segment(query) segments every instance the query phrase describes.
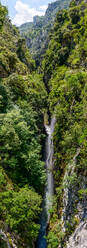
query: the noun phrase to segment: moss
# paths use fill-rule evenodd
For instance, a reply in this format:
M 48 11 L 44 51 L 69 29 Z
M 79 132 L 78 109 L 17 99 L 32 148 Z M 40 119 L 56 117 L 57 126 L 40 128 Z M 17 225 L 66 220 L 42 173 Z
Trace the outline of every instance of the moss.
M 78 192 L 79 199 L 82 200 L 86 197 L 87 197 L 87 189 L 80 189 Z

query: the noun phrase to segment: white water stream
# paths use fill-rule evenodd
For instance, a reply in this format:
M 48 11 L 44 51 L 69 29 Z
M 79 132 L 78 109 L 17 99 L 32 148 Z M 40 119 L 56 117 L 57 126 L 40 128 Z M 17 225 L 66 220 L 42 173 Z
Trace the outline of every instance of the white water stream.
M 47 135 L 45 147 L 46 159 L 46 164 L 47 178 L 47 182 L 45 190 L 44 198 L 43 203 L 43 207 L 42 205 L 43 210 L 42 212 L 40 224 L 41 226 L 39 235 L 36 248 L 45 248 L 47 247 L 46 240 L 45 235 L 46 237 L 46 232 L 47 228 L 50 218 L 50 210 L 52 207 L 52 203 L 54 191 L 53 175 L 52 171 L 53 167 L 53 155 L 54 151 L 53 146 L 53 140 L 52 133 L 53 135 L 56 120 L 54 116 L 51 120 L 51 122 L 50 126 L 46 125 L 45 126 L 46 131 Z

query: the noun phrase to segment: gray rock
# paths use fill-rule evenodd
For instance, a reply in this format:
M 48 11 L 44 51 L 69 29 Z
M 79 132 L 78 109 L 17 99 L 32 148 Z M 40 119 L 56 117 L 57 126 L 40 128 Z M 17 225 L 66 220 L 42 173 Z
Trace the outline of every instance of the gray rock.
M 70 238 L 68 242 L 66 247 L 69 248 L 87 248 L 87 221 L 84 221 L 83 223 L 82 221 L 76 229 L 74 233 Z

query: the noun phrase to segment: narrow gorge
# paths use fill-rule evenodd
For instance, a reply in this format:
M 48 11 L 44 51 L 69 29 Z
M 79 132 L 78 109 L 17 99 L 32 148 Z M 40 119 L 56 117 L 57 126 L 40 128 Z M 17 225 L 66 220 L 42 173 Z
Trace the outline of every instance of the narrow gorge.
M 48 226 L 50 219 L 50 211 L 52 207 L 53 203 L 54 188 L 53 175 L 53 154 L 54 150 L 53 145 L 53 136 L 52 136 L 54 131 L 56 119 L 55 117 L 52 117 L 50 125 L 45 125 L 46 133 L 47 133 L 47 137 L 45 143 L 45 156 L 44 154 L 45 159 L 46 169 L 47 177 L 45 190 L 43 203 L 42 208 L 43 208 L 40 221 L 41 228 L 40 226 L 40 231 L 37 243 L 37 248 L 45 248 L 47 247 L 46 236 Z
M 8 13 L 8 9 L 0 3 L 0 248 L 83 248 L 87 248 L 87 1 L 83 0 L 58 0 L 49 4 L 44 16 L 35 16 L 32 22 L 26 23 L 19 28 L 12 24 Z

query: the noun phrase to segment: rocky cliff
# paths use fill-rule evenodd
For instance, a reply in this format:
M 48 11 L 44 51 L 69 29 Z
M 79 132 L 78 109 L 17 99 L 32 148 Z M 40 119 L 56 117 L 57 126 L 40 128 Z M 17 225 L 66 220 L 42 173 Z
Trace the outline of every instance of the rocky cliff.
M 48 248 L 52 247 L 59 248 L 65 247 L 70 248 L 79 247 L 77 248 L 87 247 L 87 172 L 87 109 L 87 92 L 86 88 L 87 82 L 87 1 L 72 1 L 68 10 L 62 10 L 57 13 L 51 37 L 52 37 L 45 55 L 43 63 L 44 81 L 49 90 L 49 105 L 51 113 L 55 112 L 56 120 L 54 135 L 54 167 L 55 193 L 53 210 L 50 222 L 48 236 Z
M 50 41 L 42 62 L 41 70 L 38 69 L 39 73 L 42 72 L 42 75 L 36 73 L 34 63 L 25 44 L 25 40 L 21 38 L 18 31 L 5 16 L 7 12 L 0 4 L 1 21 L 0 32 L 0 117 L 0 147 L 1 151 L 0 156 L 0 243 L 1 247 L 6 246 L 6 241 L 9 246 L 17 246 L 18 248 L 30 246 L 31 248 L 34 247 L 40 227 L 39 220 L 41 201 L 46 178 L 42 156 L 42 152 L 44 137 L 44 129 L 43 124 L 47 122 L 47 112 L 56 117 L 55 129 L 53 134 L 54 154 L 54 167 L 50 170 L 54 177 L 54 184 L 55 188 L 54 192 L 53 203 L 50 210 L 50 218 L 47 235 L 47 244 L 48 248 L 72 248 L 87 248 L 87 1 L 77 1 L 73 0 L 70 4 L 69 9 L 64 9 L 57 12 L 53 27 L 51 30 Z M 34 19 L 34 24 L 30 23 L 30 27 L 33 31 L 33 25 L 37 26 L 36 40 L 39 36 L 38 26 L 41 32 L 44 17 L 40 17 L 40 19 L 36 16 Z M 55 3 L 50 6 L 46 13 L 48 19 L 48 12 L 54 9 Z
M 44 16 L 40 17 L 36 16 L 33 20 L 33 23 L 26 23 L 22 25 L 21 25 L 19 29 L 22 36 L 25 37 L 27 45 L 30 50 L 31 53 L 33 57 L 36 61 L 36 64 L 39 65 L 48 46 L 49 40 L 49 33 L 52 27 L 53 27 L 53 23 L 56 16 L 57 11 L 64 8 L 66 9 L 68 7 L 70 0 L 58 0 L 48 5 L 48 7 Z

